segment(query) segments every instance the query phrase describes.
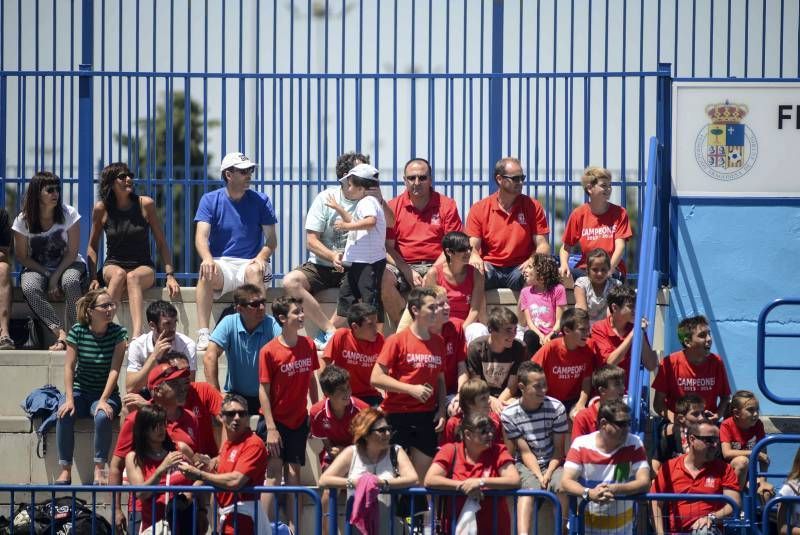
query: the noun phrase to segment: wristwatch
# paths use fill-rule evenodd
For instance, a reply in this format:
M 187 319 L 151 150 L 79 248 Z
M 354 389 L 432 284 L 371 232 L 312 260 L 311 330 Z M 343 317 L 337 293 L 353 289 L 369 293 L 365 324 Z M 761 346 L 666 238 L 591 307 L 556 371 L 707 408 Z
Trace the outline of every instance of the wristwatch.
M 717 519 L 715 514 L 714 513 L 710 513 L 707 515 L 709 521 L 712 525 L 715 524 Z
M 582 494 L 582 499 L 584 500 L 591 501 L 589 494 L 590 493 L 590 489 L 587 487 L 585 487 Z

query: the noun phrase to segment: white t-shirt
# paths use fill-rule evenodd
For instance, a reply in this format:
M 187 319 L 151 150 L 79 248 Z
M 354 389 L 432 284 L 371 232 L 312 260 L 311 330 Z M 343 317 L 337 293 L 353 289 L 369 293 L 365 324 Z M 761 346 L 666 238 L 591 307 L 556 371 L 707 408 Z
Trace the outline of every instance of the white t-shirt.
M 359 221 L 370 216 L 376 217 L 378 223 L 373 227 L 366 230 L 349 231 L 343 258 L 343 263 L 362 263 L 369 264 L 386 259 L 385 239 L 386 235 L 386 222 L 382 207 L 379 201 L 373 196 L 364 196 L 358 203 L 353 214 L 353 221 Z
M 46 231 L 38 233 L 31 233 L 27 222 L 22 213 L 16 216 L 11 229 L 28 238 L 29 257 L 48 269 L 53 269 L 57 268 L 68 248 L 68 230 L 82 218 L 76 209 L 63 203 L 64 223 L 56 223 Z M 84 262 L 83 257 L 78 253 L 75 261 Z
M 127 355 L 128 361 L 127 372 L 137 372 L 141 370 L 148 356 L 153 352 L 155 340 L 153 338 L 153 332 L 151 331 L 137 337 L 130 342 Z M 176 331 L 172 344 L 171 350 L 185 354 L 189 359 L 189 366 L 190 370 L 196 370 L 196 344 L 192 339 Z
M 315 198 L 306 215 L 305 229 L 319 233 L 320 240 L 329 250 L 340 252 L 344 251 L 348 235 L 348 231 L 335 230 L 333 226 L 335 221 L 341 218 L 335 210 L 325 205 L 330 194 L 348 213 L 353 214 L 358 201 L 349 200 L 343 195 L 341 186 L 337 186 L 320 192 Z M 317 257 L 310 249 L 308 259 L 312 263 L 332 267 L 330 261 Z
M 787 480 L 778 492 L 778 496 L 796 496 L 800 495 L 800 480 L 795 479 L 793 480 Z M 785 505 L 791 513 L 791 526 L 800 526 L 800 508 L 789 503 L 783 505 Z
M 588 276 L 584 276 L 577 279 L 574 284 L 585 291 L 588 313 L 591 325 L 603 319 L 607 316 L 608 312 L 606 297 L 611 289 L 617 286 L 621 285 L 621 281 L 610 277 L 607 280 L 601 295 L 596 294 L 593 286 Z

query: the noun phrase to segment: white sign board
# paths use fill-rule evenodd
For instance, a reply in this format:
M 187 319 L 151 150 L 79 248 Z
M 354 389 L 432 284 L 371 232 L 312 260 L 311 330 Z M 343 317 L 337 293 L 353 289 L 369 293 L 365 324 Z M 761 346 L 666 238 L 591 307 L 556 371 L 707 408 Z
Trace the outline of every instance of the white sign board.
M 800 197 L 800 83 L 732 82 L 677 82 L 673 84 L 672 151 L 672 189 L 674 195 L 693 197 Z

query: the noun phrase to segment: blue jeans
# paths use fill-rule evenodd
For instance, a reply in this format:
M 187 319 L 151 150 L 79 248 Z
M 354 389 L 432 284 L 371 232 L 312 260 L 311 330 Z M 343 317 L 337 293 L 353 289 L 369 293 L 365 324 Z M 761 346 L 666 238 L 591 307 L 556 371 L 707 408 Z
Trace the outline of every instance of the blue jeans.
M 507 288 L 515 291 L 519 291 L 523 288 L 525 280 L 523 273 L 520 271 L 519 266 L 502 267 L 493 265 L 486 262 L 485 283 L 485 290 L 501 288 Z
M 121 401 L 118 393 L 114 393 L 107 401 L 114 411 L 114 415 L 111 419 L 102 411 L 96 410 L 100 394 L 88 393 L 75 389 L 73 394 L 74 398 L 74 416 L 67 415 L 57 420 L 56 433 L 59 461 L 62 466 L 71 465 L 73 461 L 74 441 L 74 418 L 94 418 L 94 463 L 107 462 L 111 446 L 112 432 L 112 420 L 119 414 L 121 407 Z

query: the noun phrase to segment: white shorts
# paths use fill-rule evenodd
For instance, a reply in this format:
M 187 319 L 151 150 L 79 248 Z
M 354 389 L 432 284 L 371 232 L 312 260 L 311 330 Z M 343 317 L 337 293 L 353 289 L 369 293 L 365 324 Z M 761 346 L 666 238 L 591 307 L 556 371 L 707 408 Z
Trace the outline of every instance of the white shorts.
M 213 259 L 217 265 L 223 278 L 223 284 L 222 289 L 214 291 L 215 299 L 234 290 L 245 283 L 245 273 L 247 266 L 255 261 L 252 259 L 246 259 L 231 257 L 218 257 Z M 272 278 L 271 265 L 267 262 L 264 266 L 264 274 L 263 281 L 265 286 Z

